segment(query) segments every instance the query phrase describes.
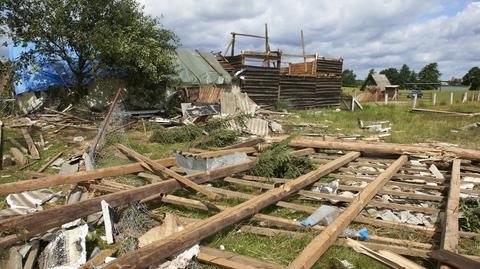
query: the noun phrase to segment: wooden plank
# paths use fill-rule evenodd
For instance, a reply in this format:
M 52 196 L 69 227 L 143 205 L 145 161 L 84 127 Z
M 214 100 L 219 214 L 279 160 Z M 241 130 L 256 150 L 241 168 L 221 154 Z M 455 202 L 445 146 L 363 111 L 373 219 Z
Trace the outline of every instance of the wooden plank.
M 453 155 L 463 159 L 474 160 L 480 160 L 480 150 L 467 149 L 456 147 L 437 146 L 433 147 L 410 145 L 387 143 L 375 143 L 355 142 L 325 141 L 321 138 L 313 137 L 298 136 L 290 141 L 289 145 L 293 147 L 298 147 L 303 148 L 307 147 L 327 149 L 332 149 L 352 151 L 358 151 L 370 153 L 389 154 L 413 154 L 451 157 Z
M 447 204 L 445 212 L 445 220 L 443 224 L 443 227 L 441 239 L 440 248 L 454 253 L 458 253 L 459 233 L 459 224 L 458 220 L 459 214 L 459 209 L 460 183 L 461 185 L 460 178 L 461 160 L 456 158 L 453 162 L 452 167 L 451 177 Z M 442 266 L 439 268 L 446 269 L 451 267 L 446 266 Z
M 57 154 L 48 160 L 47 163 L 46 163 L 40 168 L 35 172 L 42 173 L 44 171 L 64 153 L 62 152 L 61 152 Z
M 27 180 L 3 184 L 0 185 L 0 194 L 6 194 L 48 187 L 65 184 L 73 184 L 85 181 L 100 179 L 104 177 L 117 176 L 135 173 L 143 171 L 143 169 L 139 162 L 131 164 L 117 166 L 97 169 L 93 171 L 83 171 L 75 173 L 63 175 L 56 175 L 46 176 L 40 179 Z M 158 160 L 158 162 L 165 166 L 171 166 L 175 164 L 175 158 L 168 158 L 166 159 Z
M 221 196 L 210 191 L 202 186 L 195 183 L 185 177 L 150 159 L 150 158 L 146 157 L 123 145 L 117 143 L 117 148 L 125 154 L 140 162 L 144 162 L 155 171 L 164 173 L 167 175 L 172 177 L 188 187 L 205 195 L 210 199 L 216 200 L 221 198 Z
M 8 138 L 8 141 L 15 147 L 16 147 L 21 150 L 24 154 L 28 154 L 28 149 L 26 148 L 15 139 L 13 138 Z
M 15 147 L 11 147 L 10 150 L 10 152 L 14 158 L 17 165 L 23 165 L 27 164 L 28 160 L 26 158 L 19 149 Z M 2 191 L 1 187 L 0 189 L 0 193 Z
M 444 250 L 437 250 L 430 252 L 428 252 L 428 256 L 444 264 L 446 264 L 452 267 L 452 268 L 471 269 L 476 269 L 480 268 L 480 262 L 473 260 L 461 255 L 459 255 L 450 251 L 446 250 L 442 249 Z
M 251 268 L 266 269 L 280 269 L 284 268 L 284 266 L 271 262 L 269 262 L 246 256 L 224 250 L 220 250 L 203 246 L 200 246 L 200 254 L 198 257 L 199 261 L 219 266 L 223 268 L 230 268 L 239 269 L 248 268 L 247 265 Z M 235 265 L 224 263 L 224 261 L 228 261 L 234 263 Z M 209 257 L 201 256 L 203 254 L 209 255 Z M 229 266 L 240 266 L 238 267 L 227 267 Z
M 84 122 L 91 122 L 90 120 L 84 119 L 70 114 L 66 113 L 51 109 L 47 108 L 45 108 L 45 110 L 61 115 L 62 115 L 66 117 L 71 118 Z
M 138 250 L 130 252 L 108 264 L 104 269 L 112 269 L 122 267 L 127 268 L 144 268 L 154 264 L 178 252 L 219 231 L 228 226 L 257 213 L 262 209 L 281 200 L 286 197 L 313 183 L 323 176 L 328 174 L 358 157 L 360 154 L 356 152 L 351 152 L 302 176 L 283 185 L 281 187 L 270 190 L 254 198 L 236 206 L 225 210 L 211 217 L 201 221 L 193 225 L 185 227 L 185 229 L 169 236 L 160 241 L 155 242 Z
M 76 219 L 85 217 L 91 214 L 101 211 L 100 202 L 104 200 L 114 207 L 140 200 L 159 193 L 166 193 L 183 187 L 178 181 L 171 179 L 157 183 L 115 193 L 96 197 L 83 201 L 68 205 L 61 206 L 33 213 L 28 215 L 15 217 L 0 221 L 0 233 L 7 234 L 1 232 L 11 231 L 15 232 L 20 230 L 23 232 L 10 235 L 6 235 L 0 238 L 0 247 L 8 246 L 16 242 L 30 237 L 34 235 Z M 240 164 L 227 166 L 211 170 L 209 173 L 200 173 L 189 175 L 188 178 L 193 181 L 200 184 L 215 179 L 222 178 L 233 173 L 245 171 L 255 166 L 254 162 L 249 161 Z
M 365 188 L 345 210 L 319 235 L 313 239 L 301 253 L 288 267 L 297 269 L 304 268 L 311 268 L 315 263 L 332 244 L 337 237 L 341 234 L 377 193 L 394 174 L 408 161 L 407 155 L 403 155 L 387 169 Z

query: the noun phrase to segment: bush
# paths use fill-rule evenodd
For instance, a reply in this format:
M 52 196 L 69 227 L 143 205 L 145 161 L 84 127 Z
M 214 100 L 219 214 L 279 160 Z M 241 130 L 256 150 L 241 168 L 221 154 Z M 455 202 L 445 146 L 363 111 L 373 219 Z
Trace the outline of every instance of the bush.
M 190 125 L 180 128 L 169 128 L 171 129 L 164 128 L 155 130 L 150 138 L 150 141 L 163 144 L 169 144 L 186 142 L 195 140 L 202 135 L 202 129 L 199 127 L 194 125 Z
M 289 139 L 281 143 L 273 146 L 258 155 L 256 166 L 250 170 L 250 174 L 257 176 L 283 178 L 296 178 L 313 170 L 315 166 L 309 157 L 300 157 L 290 156 L 289 154 L 292 150 L 288 146 Z

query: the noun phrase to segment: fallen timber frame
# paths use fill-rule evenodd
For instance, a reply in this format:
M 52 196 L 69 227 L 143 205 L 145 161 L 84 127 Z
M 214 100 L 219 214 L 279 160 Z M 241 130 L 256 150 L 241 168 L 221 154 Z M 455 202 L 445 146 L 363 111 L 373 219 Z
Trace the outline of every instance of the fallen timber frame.
M 99 196 L 80 202 L 49 209 L 23 216 L 15 217 L 0 221 L 0 233 L 13 230 L 22 232 L 18 234 L 8 235 L 0 239 L 0 247 L 8 246 L 20 240 L 29 238 L 36 234 L 47 231 L 48 229 L 56 227 L 73 220 L 101 211 L 100 201 L 105 200 L 113 207 L 141 200 L 155 194 L 169 192 L 183 187 L 175 178 L 157 183 L 144 186 L 107 195 Z M 244 163 L 228 166 L 212 170 L 208 173 L 201 173 L 189 175 L 188 178 L 197 183 L 202 183 L 236 173 L 248 170 L 254 166 L 254 162 L 250 161 Z
M 141 164 L 142 163 L 132 163 L 132 164 L 103 168 L 92 171 L 84 171 L 72 174 L 47 176 L 40 179 L 28 180 L 4 184 L 0 184 L 0 194 L 6 194 L 30 190 L 54 186 L 64 184 L 72 184 L 92 180 L 100 179 L 104 177 L 117 176 L 141 172 L 145 170 Z M 216 152 L 207 152 L 196 155 L 198 156 L 207 158 L 235 152 L 240 152 L 251 153 L 256 152 L 256 149 L 252 147 L 247 147 L 243 148 L 239 148 L 218 151 Z M 155 161 L 164 166 L 169 167 L 175 165 L 175 157 L 163 159 Z
M 105 268 L 110 269 L 121 267 L 136 268 L 140 268 L 147 267 L 172 255 L 184 249 L 185 246 L 190 246 L 203 239 L 221 230 L 226 227 L 254 214 L 266 207 L 277 202 L 311 184 L 323 176 L 335 170 L 360 156 L 359 152 L 352 152 L 320 167 L 315 170 L 285 184 L 278 188 L 270 190 L 254 198 L 236 206 L 225 210 L 196 224 L 187 227 L 182 231 L 171 235 L 158 242 L 155 242 L 140 249 L 129 253 L 108 264 Z
M 412 145 L 393 144 L 385 143 L 346 142 L 330 141 L 325 141 L 321 138 L 298 136 L 290 141 L 289 145 L 293 147 L 305 148 L 308 147 L 315 148 L 330 149 L 365 152 L 369 153 L 388 154 L 394 154 L 398 155 L 407 154 L 413 154 L 452 157 L 456 157 L 469 160 L 480 160 L 480 151 L 478 150 L 466 149 L 454 147 L 432 147 Z
M 344 211 L 319 235 L 311 241 L 298 257 L 289 265 L 289 268 L 299 269 L 302 268 L 310 268 L 323 254 L 333 243 L 338 236 L 345 230 L 352 221 L 385 184 L 408 160 L 407 155 L 402 155 L 402 156 L 365 188 Z

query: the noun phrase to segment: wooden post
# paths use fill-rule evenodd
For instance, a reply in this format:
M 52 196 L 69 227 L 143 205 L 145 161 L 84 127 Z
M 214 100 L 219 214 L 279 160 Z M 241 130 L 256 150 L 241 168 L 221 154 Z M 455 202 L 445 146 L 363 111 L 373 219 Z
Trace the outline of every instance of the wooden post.
M 355 97 L 352 97 L 351 106 L 351 111 L 353 112 L 355 109 Z
M 477 101 L 480 102 L 480 91 L 477 96 Z
M 268 31 L 268 27 L 266 22 L 265 24 L 265 52 L 268 54 L 270 51 L 269 42 Z M 269 67 L 270 67 L 270 60 L 268 57 L 265 61 L 264 59 L 264 63 L 266 63 L 266 66 Z
M 388 95 L 387 91 L 385 91 L 384 100 L 384 104 L 387 105 L 388 103 Z
M 417 94 L 414 94 L 413 104 L 413 108 L 416 108 L 417 100 Z
M 146 168 L 150 167 L 152 169 L 157 172 L 163 173 L 174 178 L 183 184 L 192 189 L 205 195 L 211 199 L 219 199 L 221 196 L 210 191 L 202 186 L 197 184 L 185 177 L 154 161 L 149 158 L 144 156 L 125 146 L 117 143 L 117 148 L 123 153 L 139 162 L 144 162 L 149 167 L 144 167 Z
M 454 96 L 453 97 L 454 93 L 452 91 L 450 94 L 450 105 L 452 105 L 453 104 Z
M 398 159 L 373 181 L 363 189 L 350 205 L 344 210 L 340 216 L 336 218 L 334 222 L 328 225 L 325 230 L 312 240 L 297 258 L 290 264 L 288 268 L 295 269 L 304 269 L 311 268 L 314 264 L 322 255 L 334 242 L 337 237 L 342 233 L 368 203 L 386 183 L 408 160 L 407 155 L 403 155 Z
M 30 134 L 27 128 L 22 128 L 21 130 L 24 138 L 26 142 L 28 147 L 28 151 L 30 152 L 30 155 L 33 159 L 38 160 L 40 159 L 40 155 Z
M 232 37 L 231 48 L 231 56 L 234 56 L 235 44 L 235 35 L 236 37 L 235 33 L 232 33 Z
M 345 165 L 361 155 L 357 152 L 351 152 L 326 164 L 321 166 L 317 169 L 288 182 L 277 188 L 268 191 L 234 207 L 225 210 L 209 218 L 200 221 L 192 225 L 188 226 L 183 230 L 166 237 L 162 240 L 155 242 L 135 251 L 130 252 L 106 265 L 105 269 L 128 268 L 145 268 L 157 263 L 172 255 L 193 245 L 205 238 L 212 235 L 226 227 L 238 222 L 257 213 L 262 209 L 277 202 L 310 185 L 320 178 Z
M 452 166 L 452 170 L 448 196 L 447 205 L 445 211 L 445 219 L 442 232 L 441 241 L 440 245 L 441 249 L 447 250 L 458 254 L 458 247 L 459 227 L 458 223 L 459 209 L 460 181 L 460 175 L 461 159 L 454 159 Z M 442 266 L 439 268 L 446 269 L 451 267 L 446 266 Z
M 432 105 L 435 106 L 436 104 L 437 94 L 435 91 L 432 96 Z
M 468 92 L 465 92 L 462 99 L 462 103 L 464 103 L 468 101 Z
M 4 122 L 0 121 L 0 170 L 4 169 L 3 168 L 3 123 Z
M 301 30 L 301 43 L 303 55 L 304 61 L 304 68 L 305 70 L 303 71 L 307 72 L 307 68 L 306 55 L 304 41 L 304 37 L 303 30 Z

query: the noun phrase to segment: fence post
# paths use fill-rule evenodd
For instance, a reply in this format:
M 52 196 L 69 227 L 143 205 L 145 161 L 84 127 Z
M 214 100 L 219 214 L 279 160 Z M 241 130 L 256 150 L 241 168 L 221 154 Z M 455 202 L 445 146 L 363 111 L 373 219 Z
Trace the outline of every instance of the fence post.
M 414 94 L 413 104 L 413 108 L 416 108 L 417 98 L 417 94 Z
M 436 104 L 436 98 L 437 94 L 435 91 L 432 96 L 433 100 L 432 101 L 434 107 Z
M 388 95 L 387 91 L 385 91 L 384 100 L 384 104 L 387 105 L 388 103 Z
M 468 101 L 468 92 L 465 92 L 463 96 L 462 103 L 464 103 Z
M 480 91 L 477 96 L 477 101 L 480 102 Z
M 454 104 L 453 103 L 453 92 L 451 92 L 450 95 L 450 105 Z

